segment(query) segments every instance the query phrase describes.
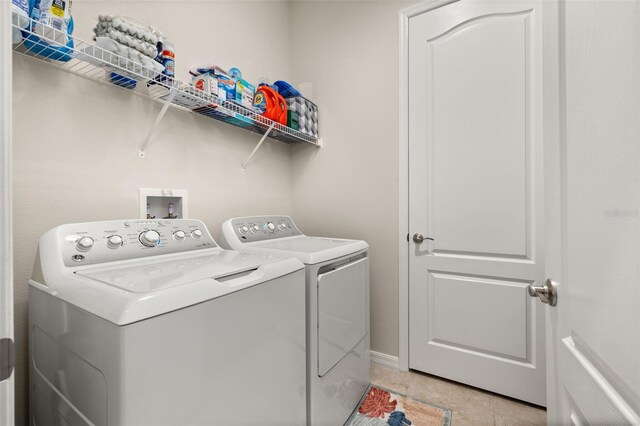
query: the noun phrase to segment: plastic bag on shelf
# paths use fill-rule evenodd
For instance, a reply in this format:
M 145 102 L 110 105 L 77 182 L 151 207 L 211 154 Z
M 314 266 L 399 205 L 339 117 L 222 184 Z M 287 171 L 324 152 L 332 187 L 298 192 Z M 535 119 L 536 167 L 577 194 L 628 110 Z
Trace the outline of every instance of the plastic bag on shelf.
M 281 96 L 285 98 L 295 97 L 302 96 L 300 92 L 297 89 L 287 82 L 282 80 L 278 80 L 273 83 L 272 88 L 276 89 Z
M 29 19 L 30 13 L 30 5 L 29 0 L 12 0 L 12 44 L 18 44 L 22 41 L 23 37 L 20 28 L 24 29 L 24 30 L 28 29 L 30 21 Z
M 71 1 L 67 0 L 31 0 L 31 19 L 32 19 L 30 31 L 23 31 L 24 43 L 29 52 L 49 59 L 64 62 L 69 61 L 73 56 L 74 42 L 71 36 L 74 28 L 74 23 L 71 14 Z

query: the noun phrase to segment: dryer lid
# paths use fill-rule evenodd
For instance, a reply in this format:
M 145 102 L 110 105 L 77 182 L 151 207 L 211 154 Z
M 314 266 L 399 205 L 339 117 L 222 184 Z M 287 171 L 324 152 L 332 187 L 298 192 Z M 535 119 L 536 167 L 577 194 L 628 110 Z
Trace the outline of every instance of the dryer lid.
M 337 258 L 347 256 L 369 248 L 368 244 L 365 241 L 316 237 L 302 235 L 288 238 L 282 238 L 275 240 L 245 244 L 246 248 L 255 252 L 267 253 L 275 255 L 296 257 L 305 264 L 309 265 L 316 264 L 332 260 Z

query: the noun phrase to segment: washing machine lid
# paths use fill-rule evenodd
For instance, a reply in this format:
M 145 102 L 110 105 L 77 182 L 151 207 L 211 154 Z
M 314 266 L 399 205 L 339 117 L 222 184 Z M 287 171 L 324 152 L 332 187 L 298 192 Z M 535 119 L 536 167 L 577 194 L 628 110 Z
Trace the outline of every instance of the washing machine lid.
M 66 274 L 60 274 L 43 268 L 43 283 L 31 280 L 30 284 L 70 303 L 118 325 L 124 325 L 139 321 L 233 293 L 289 274 L 305 268 L 301 262 L 293 258 L 286 259 L 268 255 L 242 253 L 216 248 L 195 253 L 160 256 L 135 261 L 117 262 L 103 266 L 79 268 Z
M 202 279 L 210 278 L 215 279 L 223 278 L 223 280 L 241 273 L 256 270 L 260 263 L 255 257 L 244 255 L 236 252 L 219 250 L 213 253 L 159 261 L 145 261 L 122 265 L 106 267 L 98 267 L 76 271 L 76 274 L 102 283 L 134 293 L 151 293 L 174 287 L 184 285 Z M 188 291 L 186 286 L 184 291 Z
M 307 265 L 311 265 L 321 263 L 349 255 L 368 249 L 368 245 L 365 241 L 316 237 L 302 235 L 298 236 L 278 239 L 269 241 L 263 241 L 252 243 L 245 243 L 246 248 L 254 252 L 266 253 L 274 255 L 295 257 Z

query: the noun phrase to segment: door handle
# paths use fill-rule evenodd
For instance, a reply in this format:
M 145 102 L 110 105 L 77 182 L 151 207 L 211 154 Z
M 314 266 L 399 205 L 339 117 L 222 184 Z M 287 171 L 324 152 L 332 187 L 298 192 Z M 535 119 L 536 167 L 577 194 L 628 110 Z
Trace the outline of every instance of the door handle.
M 416 244 L 420 244 L 421 243 L 425 240 L 429 240 L 434 241 L 434 239 L 429 237 L 425 237 L 421 234 L 419 233 L 417 233 L 413 235 L 413 240 Z
M 15 365 L 15 356 L 14 343 L 12 339 L 8 338 L 2 338 L 0 341 L 0 383 L 10 378 L 13 372 Z
M 557 293 L 557 289 L 558 283 L 551 279 L 547 279 L 544 285 L 540 286 L 536 286 L 535 284 L 529 284 L 527 288 L 528 292 L 531 297 L 539 297 L 542 303 L 546 303 L 552 306 L 556 306 L 558 297 Z

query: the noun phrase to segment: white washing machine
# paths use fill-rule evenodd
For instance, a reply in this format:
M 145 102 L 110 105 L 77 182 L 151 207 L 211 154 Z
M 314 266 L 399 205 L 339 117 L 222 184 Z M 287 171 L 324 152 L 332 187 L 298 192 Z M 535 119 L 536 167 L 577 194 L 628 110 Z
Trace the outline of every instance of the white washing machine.
M 202 222 L 195 220 L 133 220 L 69 224 L 52 229 L 41 237 L 38 255 L 29 288 L 30 382 L 30 425 L 136 425 L 300 425 L 306 422 L 306 367 L 304 265 L 296 259 L 223 250 L 217 246 Z
M 222 225 L 223 235 L 221 239 L 223 246 L 247 253 L 255 253 L 295 257 L 306 265 L 307 352 L 307 424 L 314 426 L 339 426 L 346 422 L 365 393 L 370 380 L 369 329 L 369 271 L 368 244 L 363 241 L 313 237 L 304 235 L 288 216 L 260 216 L 252 217 L 232 218 Z

